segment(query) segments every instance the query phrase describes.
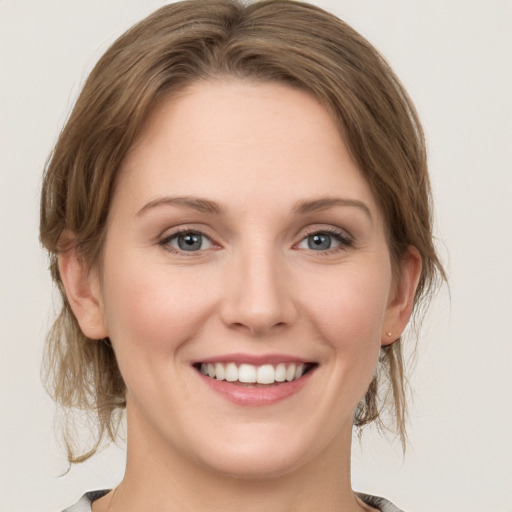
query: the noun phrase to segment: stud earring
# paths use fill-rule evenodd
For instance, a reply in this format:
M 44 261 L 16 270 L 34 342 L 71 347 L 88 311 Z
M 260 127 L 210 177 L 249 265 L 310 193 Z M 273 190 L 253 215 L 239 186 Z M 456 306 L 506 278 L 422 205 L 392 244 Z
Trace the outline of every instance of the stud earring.
M 386 335 L 389 337 L 393 336 L 392 335 L 392 332 L 388 331 L 387 333 L 386 331 Z

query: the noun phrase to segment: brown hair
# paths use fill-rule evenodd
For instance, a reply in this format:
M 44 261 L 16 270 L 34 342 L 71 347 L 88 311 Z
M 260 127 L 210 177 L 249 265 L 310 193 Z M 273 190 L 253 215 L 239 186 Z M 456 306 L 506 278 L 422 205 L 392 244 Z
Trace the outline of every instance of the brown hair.
M 76 408 L 89 411 L 97 418 L 96 444 L 83 455 L 76 455 L 72 435 L 67 436 L 69 462 L 80 462 L 94 453 L 103 438 L 115 439 L 125 401 L 125 387 L 109 340 L 90 340 L 83 335 L 69 305 L 58 270 L 58 253 L 67 249 L 62 243 L 63 229 L 71 230 L 75 236 L 74 242 L 88 267 L 98 263 L 118 169 L 151 110 L 159 99 L 196 82 L 224 76 L 257 81 L 280 81 L 305 90 L 322 103 L 333 115 L 355 161 L 370 185 L 386 219 L 390 252 L 395 272 L 409 246 L 417 247 L 422 261 L 422 270 L 415 298 L 415 313 L 427 302 L 444 272 L 433 245 L 430 190 L 423 133 L 413 105 L 392 70 L 371 44 L 341 20 L 315 6 L 286 0 L 263 1 L 245 5 L 236 0 L 189 0 L 162 7 L 122 35 L 101 58 L 88 78 L 47 164 L 42 191 L 40 237 L 50 256 L 52 276 L 62 294 L 63 306 L 48 336 L 45 368 L 47 385 L 56 401 L 71 411 Z M 380 421 L 384 406 L 390 405 L 403 443 L 405 439 L 405 398 L 402 341 L 398 341 L 383 350 L 375 377 L 356 411 L 354 425 L 361 427 L 375 420 Z

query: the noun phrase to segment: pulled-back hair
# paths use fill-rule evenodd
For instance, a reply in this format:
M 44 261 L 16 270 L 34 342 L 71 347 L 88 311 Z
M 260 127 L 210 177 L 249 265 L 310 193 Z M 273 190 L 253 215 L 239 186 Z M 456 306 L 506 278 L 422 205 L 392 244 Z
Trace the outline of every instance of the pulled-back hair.
M 394 73 L 372 45 L 340 19 L 314 6 L 289 0 L 262 1 L 246 5 L 236 0 L 189 0 L 162 7 L 122 35 L 106 52 L 90 74 L 48 161 L 42 189 L 40 235 L 43 244 L 50 254 L 50 268 L 63 300 L 62 309 L 48 335 L 45 368 L 46 384 L 56 401 L 69 411 L 77 409 L 89 411 L 97 426 L 96 441 L 85 453 L 76 453 L 72 435 L 67 436 L 69 462 L 79 462 L 93 455 L 103 438 L 115 439 L 125 401 L 125 386 L 109 339 L 91 340 L 82 333 L 67 299 L 58 268 L 58 254 L 68 248 L 63 242 L 63 230 L 70 230 L 81 257 L 89 268 L 99 263 L 115 183 L 120 166 L 139 133 L 151 110 L 159 100 L 198 82 L 225 77 L 258 82 L 277 81 L 305 91 L 317 99 L 333 116 L 355 162 L 368 182 L 384 216 L 393 270 L 398 277 L 402 258 L 410 246 L 414 246 L 421 256 L 422 268 L 415 299 L 415 315 L 424 308 L 444 272 L 433 245 L 431 197 L 423 132 L 414 107 Z M 395 418 L 398 434 L 405 440 L 405 403 L 403 341 L 399 339 L 383 349 L 375 376 L 355 413 L 354 424 L 359 427 L 382 419 L 382 411 L 389 406 Z

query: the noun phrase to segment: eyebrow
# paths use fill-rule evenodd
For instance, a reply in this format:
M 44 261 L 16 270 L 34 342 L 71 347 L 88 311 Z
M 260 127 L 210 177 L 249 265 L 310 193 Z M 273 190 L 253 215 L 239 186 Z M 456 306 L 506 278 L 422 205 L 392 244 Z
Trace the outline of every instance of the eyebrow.
M 207 199 L 190 196 L 164 196 L 166 197 L 157 198 L 147 203 L 137 212 L 136 216 L 140 216 L 149 210 L 161 206 L 175 206 L 212 214 L 221 214 L 225 212 L 225 208 L 217 203 Z M 298 201 L 292 211 L 302 215 L 326 210 L 338 206 L 358 208 L 364 212 L 372 223 L 373 221 L 370 209 L 364 202 L 354 199 L 325 197 L 313 200 L 308 200 Z
M 224 208 L 218 204 L 210 200 L 191 196 L 176 197 L 166 196 L 164 197 L 158 198 L 151 201 L 146 204 L 137 212 L 136 216 L 140 216 L 149 210 L 161 206 L 175 206 L 198 211 L 203 213 L 220 214 L 224 213 Z
M 372 215 L 369 207 L 363 202 L 359 200 L 335 197 L 326 197 L 313 200 L 303 201 L 299 201 L 294 208 L 294 212 L 301 214 L 306 214 L 326 210 L 336 206 L 351 207 L 357 208 L 363 211 L 372 223 L 373 223 Z

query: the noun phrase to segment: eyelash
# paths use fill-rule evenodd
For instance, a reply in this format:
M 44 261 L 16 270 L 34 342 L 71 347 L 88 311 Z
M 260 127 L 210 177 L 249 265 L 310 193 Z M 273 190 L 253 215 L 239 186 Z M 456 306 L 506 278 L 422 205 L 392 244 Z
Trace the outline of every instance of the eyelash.
M 180 228 L 165 236 L 159 241 L 159 245 L 169 252 L 176 254 L 187 256 L 199 256 L 205 250 L 190 251 L 182 250 L 175 248 L 170 245 L 172 240 L 176 239 L 181 235 L 196 235 L 208 240 L 213 247 L 221 247 L 213 241 L 212 238 L 207 235 L 199 230 L 192 229 L 188 228 Z
M 306 231 L 305 235 L 301 239 L 298 244 L 295 244 L 294 247 L 306 240 L 308 238 L 315 235 L 326 235 L 335 239 L 339 244 L 337 247 L 315 251 L 311 248 L 310 250 L 321 255 L 326 254 L 332 254 L 337 252 L 346 250 L 354 246 L 354 238 L 346 232 L 335 228 L 313 228 Z
M 320 229 L 316 228 L 307 231 L 297 243 L 293 245 L 293 248 L 298 248 L 296 247 L 308 238 L 315 235 L 326 235 L 335 239 L 339 244 L 338 246 L 324 250 L 318 250 L 308 249 L 319 254 L 330 254 L 345 250 L 354 246 L 354 240 L 349 234 L 344 231 L 338 230 L 334 228 L 326 228 Z M 171 241 L 177 238 L 181 235 L 196 235 L 208 240 L 212 247 L 220 247 L 220 245 L 215 243 L 210 237 L 201 231 L 187 228 L 181 228 L 165 236 L 158 244 L 168 251 L 177 254 L 187 256 L 198 256 L 207 249 L 193 251 L 189 251 L 177 249 L 171 246 Z

